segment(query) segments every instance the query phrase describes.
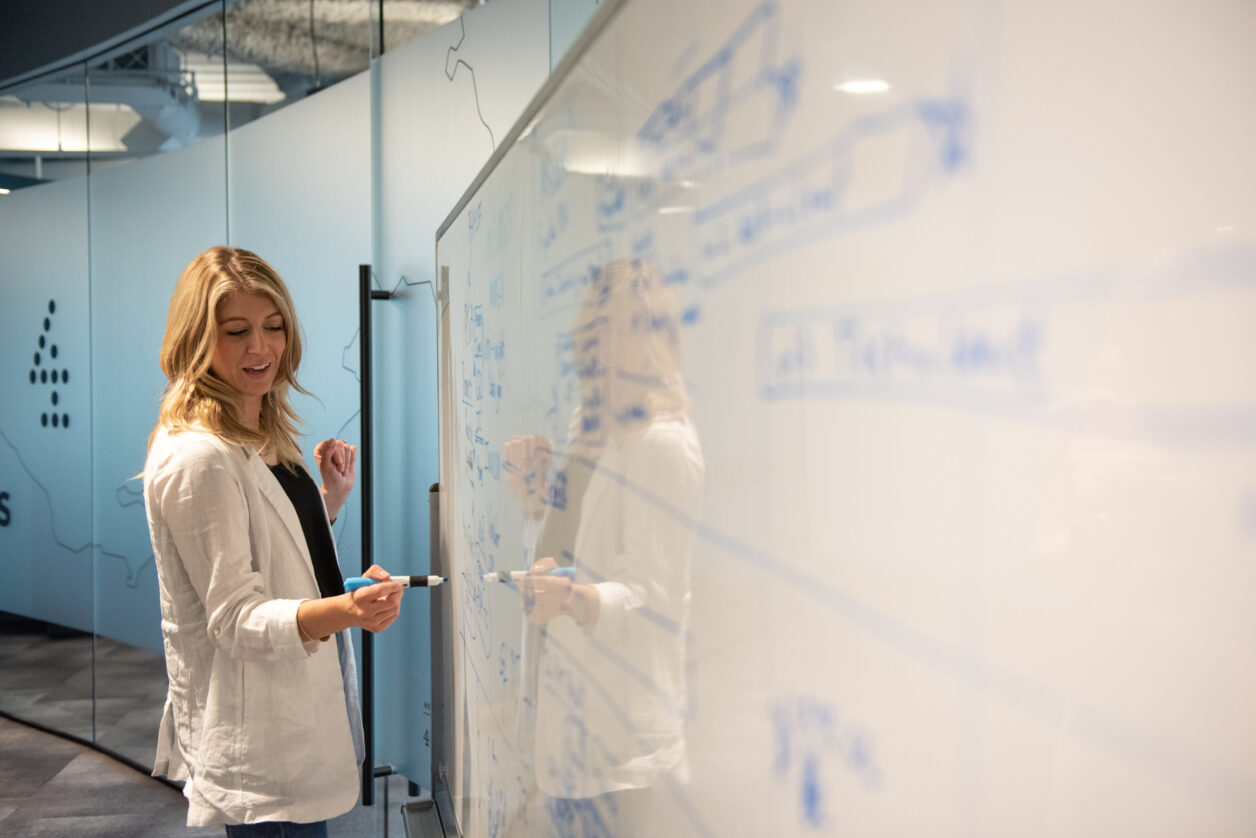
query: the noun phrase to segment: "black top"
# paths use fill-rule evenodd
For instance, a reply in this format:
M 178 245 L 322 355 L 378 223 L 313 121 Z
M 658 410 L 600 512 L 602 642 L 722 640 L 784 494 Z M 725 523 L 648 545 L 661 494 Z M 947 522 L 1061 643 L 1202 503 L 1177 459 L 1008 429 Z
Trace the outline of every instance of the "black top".
M 568 460 L 554 478 L 547 503 L 550 508 L 543 524 L 534 553 L 534 559 L 550 556 L 560 566 L 574 565 L 574 545 L 584 496 L 591 478 L 592 470 L 586 463 L 574 458 Z
M 284 465 L 275 465 L 270 468 L 292 503 L 300 521 L 310 555 L 321 596 L 326 597 L 344 593 L 343 581 L 336 556 L 335 548 L 325 515 L 325 509 L 320 490 L 303 467 L 294 472 Z

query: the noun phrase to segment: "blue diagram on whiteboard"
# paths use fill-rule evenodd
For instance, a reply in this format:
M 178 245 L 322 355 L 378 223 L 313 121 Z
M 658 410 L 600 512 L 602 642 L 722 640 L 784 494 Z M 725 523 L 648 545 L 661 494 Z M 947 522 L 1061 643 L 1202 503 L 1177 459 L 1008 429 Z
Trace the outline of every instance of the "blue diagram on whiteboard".
M 692 221 L 704 264 L 702 284 L 711 288 L 735 277 L 751 267 L 818 240 L 888 222 L 907 214 L 918 202 L 935 179 L 956 174 L 968 158 L 969 108 L 961 99 L 925 99 L 860 119 L 819 149 L 783 164 L 779 169 L 693 213 Z M 894 163 L 899 177 L 879 176 L 875 182 L 861 182 L 860 172 L 876 169 L 863 163 L 865 155 Z
M 760 393 L 767 400 L 795 397 L 843 397 L 879 391 L 930 393 L 963 391 L 1002 394 L 1026 393 L 1036 386 L 1044 326 L 1032 315 L 994 311 L 983 322 L 979 312 L 962 317 L 925 313 L 863 317 L 844 311 L 771 312 L 760 317 L 758 340 Z
M 781 9 L 778 3 L 763 3 L 752 11 L 733 34 L 678 86 L 673 95 L 660 103 L 636 135 L 661 181 L 700 180 L 717 166 L 734 165 L 770 154 L 796 105 L 798 77 L 802 71 L 802 61 L 799 57 L 779 58 Z

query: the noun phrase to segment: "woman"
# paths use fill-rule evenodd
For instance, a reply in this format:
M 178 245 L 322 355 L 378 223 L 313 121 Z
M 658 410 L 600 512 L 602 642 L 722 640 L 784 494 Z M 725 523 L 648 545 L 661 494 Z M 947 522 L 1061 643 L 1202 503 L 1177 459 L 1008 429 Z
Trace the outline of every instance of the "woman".
M 290 296 L 282 280 L 266 262 L 248 250 L 215 246 L 196 257 L 181 274 L 172 297 L 160 361 L 168 381 L 144 470 L 145 501 L 159 579 L 169 691 L 161 726 L 154 774 L 185 781 L 189 826 L 225 823 L 228 836 L 326 835 L 326 820 L 353 808 L 358 792 L 357 767 L 364 753 L 349 627 L 382 632 L 398 615 L 402 587 L 387 581 L 345 594 L 330 528 L 356 479 L 355 448 L 335 439 L 319 443 L 314 453 L 322 479 L 321 492 L 302 464 L 288 392 L 295 387 L 302 346 Z M 388 574 L 375 566 L 365 575 L 387 580 Z

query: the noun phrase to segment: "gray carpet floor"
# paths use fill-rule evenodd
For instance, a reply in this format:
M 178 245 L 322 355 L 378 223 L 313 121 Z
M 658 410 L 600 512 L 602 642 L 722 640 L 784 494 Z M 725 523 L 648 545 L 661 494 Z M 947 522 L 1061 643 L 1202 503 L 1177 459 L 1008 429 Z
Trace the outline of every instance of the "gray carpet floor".
M 186 828 L 186 804 L 180 791 L 135 769 L 151 766 L 166 687 L 164 662 L 160 656 L 103 638 L 96 638 L 93 670 L 93 639 L 86 634 L 52 637 L 19 621 L 6 620 L 0 627 L 0 710 L 17 719 L 96 743 L 133 762 L 131 766 L 88 747 L 0 716 L 0 836 L 19 838 L 85 837 L 154 838 L 161 836 L 224 835 L 222 828 Z M 358 806 L 330 823 L 331 838 L 399 837 L 407 835 L 401 805 L 416 799 L 407 797 L 408 781 L 399 775 L 376 779 L 374 806 Z M 412 814 L 411 834 L 419 834 Z
M 89 835 L 99 838 L 142 838 L 165 836 L 223 835 L 222 829 L 186 829 L 186 804 L 180 792 L 99 752 L 0 717 L 0 834 L 25 838 L 82 838 Z
M 10 623 L 0 635 L 0 709 L 18 718 L 90 741 L 140 764 L 151 765 L 155 753 L 156 735 L 166 694 L 165 660 L 159 655 L 102 637 L 78 634 L 53 636 L 22 623 Z

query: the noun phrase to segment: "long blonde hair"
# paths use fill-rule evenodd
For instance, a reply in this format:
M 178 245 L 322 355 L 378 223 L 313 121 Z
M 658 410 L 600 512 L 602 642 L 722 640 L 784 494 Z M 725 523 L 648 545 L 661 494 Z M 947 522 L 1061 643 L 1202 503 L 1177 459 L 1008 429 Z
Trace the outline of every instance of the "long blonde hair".
M 272 267 L 252 251 L 219 245 L 208 249 L 192 260 L 180 275 L 172 296 L 160 356 L 161 369 L 168 379 L 157 422 L 148 442 L 150 448 L 157 433 L 162 427 L 174 432 L 192 429 L 206 430 L 228 443 L 256 447 L 263 457 L 275 456 L 279 462 L 294 466 L 302 461 L 297 436 L 299 418 L 288 402 L 289 388 L 308 394 L 295 379 L 303 351 L 293 305 L 287 286 Z M 284 321 L 287 342 L 278 364 L 273 386 L 263 399 L 258 430 L 248 428 L 239 420 L 240 394 L 211 370 L 217 339 L 217 312 L 224 299 L 235 293 L 264 295 L 275 304 Z
M 655 265 L 638 258 L 620 258 L 607 263 L 585 291 L 573 336 L 573 347 L 580 373 L 583 402 L 581 411 L 600 413 L 596 424 L 612 436 L 628 433 L 664 418 L 688 418 L 689 400 L 685 385 L 680 335 L 682 319 L 677 298 Z

